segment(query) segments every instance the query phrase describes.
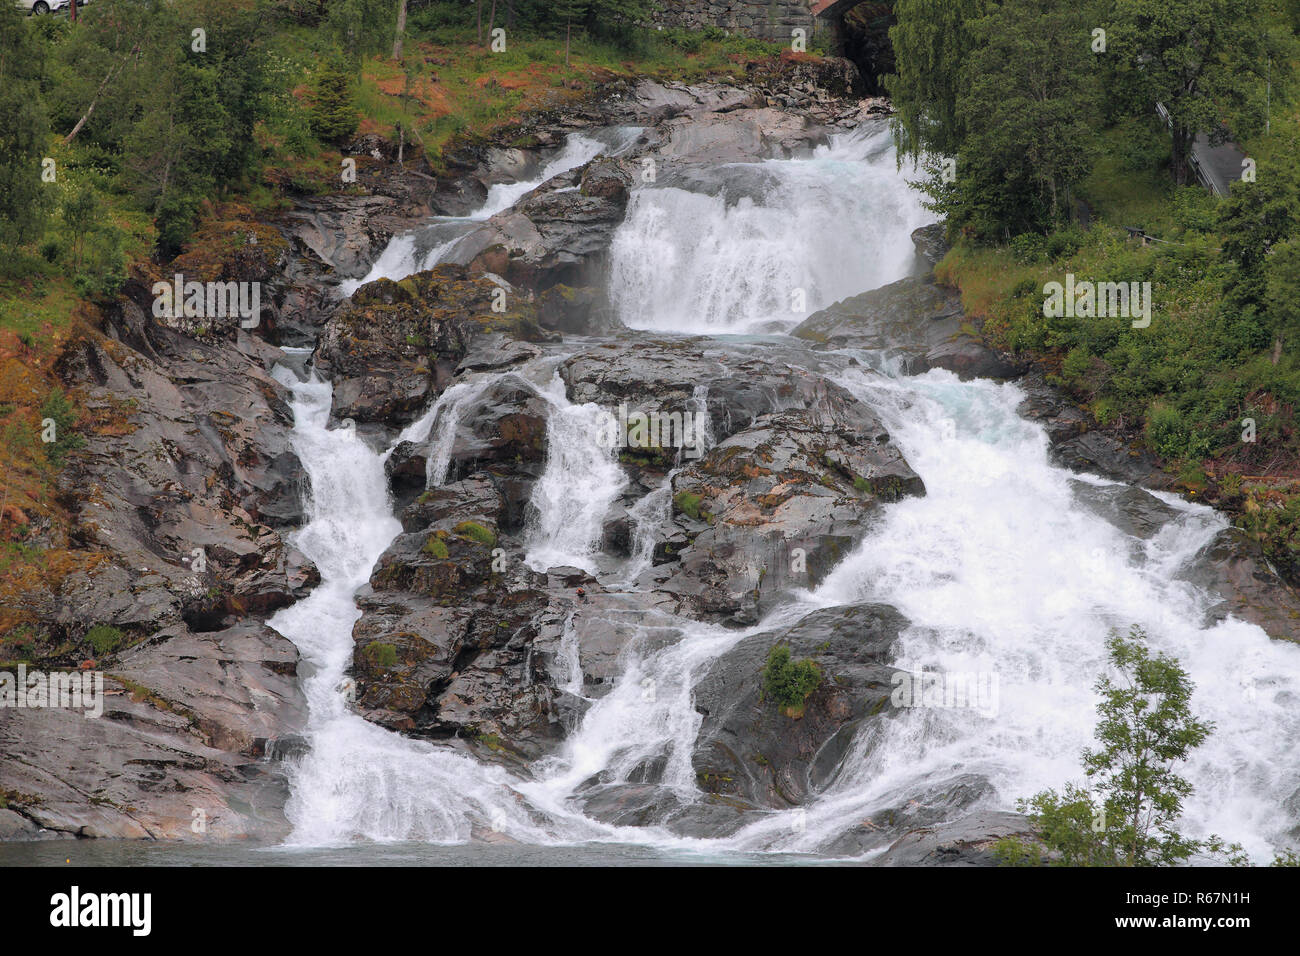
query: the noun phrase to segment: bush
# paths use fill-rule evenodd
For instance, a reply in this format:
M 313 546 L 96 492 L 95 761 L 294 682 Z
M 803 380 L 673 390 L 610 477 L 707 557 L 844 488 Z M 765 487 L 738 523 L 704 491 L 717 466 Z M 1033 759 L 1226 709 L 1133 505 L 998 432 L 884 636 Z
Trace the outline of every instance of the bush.
M 84 436 L 74 430 L 77 416 L 74 406 L 67 398 L 61 387 L 55 385 L 42 404 L 39 413 L 42 420 L 42 433 L 44 429 L 44 420 L 53 421 L 55 441 L 46 445 L 46 457 L 55 468 L 62 467 L 68 452 L 84 446 L 85 441 Z
M 673 503 L 677 510 L 696 520 L 703 520 L 707 519 L 707 513 L 702 513 L 700 509 L 702 497 L 682 490 L 673 497 Z
M 1198 435 L 1188 424 L 1179 410 L 1165 404 L 1157 402 L 1151 406 L 1147 417 L 1146 435 L 1151 448 L 1165 461 L 1174 461 L 1203 456 L 1209 452 L 1209 441 Z
M 449 558 L 449 552 L 445 542 L 437 534 L 429 536 L 422 549 L 425 553 L 429 554 L 438 559 L 443 560 Z
M 372 642 L 366 646 L 363 653 L 369 662 L 380 667 L 395 667 L 398 661 L 395 645 L 377 642 Z
M 763 672 L 763 698 L 774 698 L 784 709 L 801 710 L 808 697 L 821 682 L 822 676 L 819 667 L 811 660 L 792 661 L 789 646 L 777 643 L 769 652 Z
M 80 296 L 104 305 L 113 302 L 127 281 L 127 260 L 122 232 L 110 223 L 94 231 L 83 262 L 83 268 L 77 272 L 74 278 L 74 285 Z
M 1014 259 L 1020 264 L 1029 265 L 1043 261 L 1045 250 L 1045 240 L 1043 236 L 1035 233 L 1024 233 L 1013 238 L 1009 245 L 1009 249 Z
M 1078 252 L 1083 243 L 1083 237 L 1080 231 L 1075 227 L 1071 226 L 1054 232 L 1047 237 L 1045 251 L 1048 258 L 1052 261 L 1056 261 L 1063 257 L 1071 256 Z
M 690 54 L 698 53 L 702 48 L 704 38 L 702 34 L 680 28 L 672 28 L 662 32 L 660 36 L 663 41 L 684 52 Z
M 122 631 L 115 627 L 107 625 L 98 625 L 90 630 L 86 635 L 85 639 L 93 648 L 97 656 L 103 656 L 111 653 L 120 647 L 125 639 Z

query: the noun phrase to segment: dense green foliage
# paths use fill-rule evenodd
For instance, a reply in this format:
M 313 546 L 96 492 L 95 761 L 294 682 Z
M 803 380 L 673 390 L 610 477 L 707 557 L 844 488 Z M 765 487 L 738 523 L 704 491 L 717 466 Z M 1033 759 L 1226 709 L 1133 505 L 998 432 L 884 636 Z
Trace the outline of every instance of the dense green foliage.
M 968 20 L 961 31 L 974 45 L 951 76 L 963 79 L 955 96 L 955 115 L 965 118 L 955 128 L 936 135 L 939 141 L 956 143 L 956 164 L 949 177 L 933 174 L 926 185 L 935 207 L 946 214 L 952 227 L 1005 239 L 1068 218 L 1073 188 L 1087 175 L 1093 151 L 1088 118 L 1096 113 L 1097 99 L 1091 54 L 1079 38 L 1086 36 L 1087 17 L 1077 4 L 1056 0 L 1043 4 L 990 4 L 985 16 Z
M 22 16 L 11 2 L 0 13 L 0 246 L 11 250 L 39 235 L 46 211 L 48 189 L 41 179 L 42 160 L 47 154 L 48 121 L 45 114 L 40 89 L 43 51 L 27 29 Z
M 773 699 L 782 707 L 794 710 L 800 709 L 808 697 L 821 682 L 822 676 L 819 667 L 811 660 L 792 661 L 789 646 L 782 644 L 773 645 L 769 652 L 762 674 L 764 699 Z
M 87 632 L 85 640 L 93 649 L 96 654 L 101 656 L 109 654 L 120 648 L 125 639 L 123 634 L 118 628 L 108 625 L 98 625 Z
M 1024 231 L 1042 231 L 1070 218 L 1069 191 L 1090 171 L 1094 136 L 1104 127 L 1151 114 L 1158 102 L 1166 105 L 1172 126 L 1171 165 L 1177 183 L 1188 181 L 1187 153 L 1198 130 L 1221 140 L 1220 121 L 1226 117 L 1238 137 L 1263 126 L 1266 76 L 1279 89 L 1289 80 L 1296 42 L 1274 0 L 1188 0 L 1172 7 L 1164 0 L 900 0 L 891 34 L 899 73 L 884 79 L 896 107 L 895 132 L 902 154 L 929 162 L 928 191 L 952 225 L 978 238 L 1006 240 Z M 941 160 L 956 160 L 956 179 L 942 177 Z
M 540 33 L 562 38 L 570 28 L 597 38 L 612 41 L 625 48 L 642 48 L 645 44 L 644 30 L 639 28 L 647 19 L 654 5 L 652 0 L 500 0 L 494 5 L 490 0 L 461 3 L 431 3 L 411 10 L 409 22 L 418 29 L 472 27 L 486 34 L 489 29 L 500 27 L 506 29 L 508 34 L 518 30 L 523 35 Z
M 1116 107 L 1134 113 L 1148 112 L 1154 102 L 1166 106 L 1172 127 L 1172 169 L 1179 184 L 1187 181 L 1186 156 L 1198 131 L 1217 133 L 1223 116 L 1230 116 L 1236 136 L 1244 136 L 1263 126 L 1265 75 L 1270 72 L 1277 83 L 1287 76 L 1294 44 L 1277 5 L 1257 0 L 1185 0 L 1173 5 L 1164 0 L 1116 0 L 1098 7 L 1107 29 L 1108 49 L 1103 60 L 1107 85 Z
M 897 0 L 894 12 L 898 22 L 889 32 L 898 73 L 882 78 L 896 110 L 894 129 L 901 153 L 915 158 L 924 154 L 946 156 L 954 154 L 962 143 L 967 126 L 965 114 L 960 111 L 957 100 L 964 81 L 962 63 L 975 47 L 975 40 L 968 25 L 984 10 L 984 0 Z

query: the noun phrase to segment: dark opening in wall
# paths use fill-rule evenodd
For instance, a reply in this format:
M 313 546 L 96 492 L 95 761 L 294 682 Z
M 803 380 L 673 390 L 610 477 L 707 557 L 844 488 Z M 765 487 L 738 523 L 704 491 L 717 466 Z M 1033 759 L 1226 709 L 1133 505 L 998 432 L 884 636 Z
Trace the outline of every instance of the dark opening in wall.
M 869 0 L 852 7 L 843 14 L 840 30 L 843 46 L 843 55 L 854 62 L 860 69 L 868 92 L 873 95 L 885 93 L 879 79 L 883 75 L 893 73 L 895 69 L 894 57 L 888 34 L 888 29 L 897 22 L 893 12 L 894 0 Z

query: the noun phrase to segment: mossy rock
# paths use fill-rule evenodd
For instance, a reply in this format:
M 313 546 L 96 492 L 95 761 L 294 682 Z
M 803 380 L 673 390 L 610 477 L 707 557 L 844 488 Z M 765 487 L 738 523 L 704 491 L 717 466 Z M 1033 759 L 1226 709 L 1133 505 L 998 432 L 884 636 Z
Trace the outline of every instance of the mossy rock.
M 435 533 L 428 538 L 422 548 L 423 552 L 441 560 L 449 559 L 449 551 L 445 541 L 440 533 Z
M 395 645 L 381 642 L 372 642 L 363 649 L 363 655 L 368 662 L 376 667 L 387 668 L 395 667 L 398 662 L 397 650 Z
M 496 534 L 491 530 L 483 525 L 473 521 L 465 521 L 455 526 L 454 533 L 461 537 L 478 543 L 490 548 L 495 547 L 497 540 Z

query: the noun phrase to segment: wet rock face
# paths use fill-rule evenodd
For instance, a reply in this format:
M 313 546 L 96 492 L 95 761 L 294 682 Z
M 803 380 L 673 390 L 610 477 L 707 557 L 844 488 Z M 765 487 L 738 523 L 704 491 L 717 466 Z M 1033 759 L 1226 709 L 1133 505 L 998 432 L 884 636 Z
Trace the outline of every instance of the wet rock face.
M 934 223 L 914 230 L 911 235 L 911 239 L 918 255 L 932 270 L 946 255 L 950 248 L 946 238 L 946 226 L 942 223 Z
M 468 266 L 474 272 L 486 271 L 501 275 L 510 282 L 540 292 L 559 284 L 585 288 L 599 282 L 607 248 L 625 213 L 632 182 L 631 168 L 621 160 L 602 158 L 551 179 L 509 209 L 497 214 L 460 241 L 448 261 Z
M 569 359 L 559 369 L 573 403 L 596 402 L 612 409 L 689 417 L 701 414 L 697 386 L 708 385 L 704 409 L 712 447 L 700 458 L 701 446 L 624 449 L 620 457 L 636 497 L 661 483 L 670 469 L 679 467 L 672 480 L 673 518 L 654 543 L 656 567 L 643 583 L 675 596 L 687 615 L 738 624 L 753 623 L 790 588 L 812 586 L 863 535 L 877 504 L 924 492 L 924 485 L 892 444 L 876 413 L 821 375 L 762 358 L 724 353 L 703 340 L 646 341 L 633 345 L 605 344 Z M 617 540 L 628 535 L 616 522 L 607 530 Z
M 791 334 L 829 348 L 856 348 L 882 351 L 899 359 L 904 374 L 921 374 L 932 368 L 948 369 L 963 378 L 1014 378 L 1024 373 L 1024 367 L 984 345 L 966 328 L 959 295 L 928 277 L 910 277 L 837 303 L 807 318 Z
M 145 315 L 128 308 L 120 334 L 138 337 L 148 355 L 115 342 L 86 340 L 64 357 L 67 380 L 87 389 L 91 406 L 122 415 L 122 427 L 94 434 L 59 476 L 74 512 L 79 540 L 109 559 L 64 581 L 61 600 L 52 600 L 44 615 L 67 635 L 77 637 L 96 624 L 113 625 L 141 635 L 184 620 L 197 629 L 213 631 L 249 615 L 267 614 L 305 594 L 318 579 L 317 571 L 283 538 L 280 529 L 301 519 L 306 480 L 289 440 L 292 421 L 285 388 L 266 371 L 279 352 L 240 334 L 234 349 L 221 343 L 188 341 L 156 327 L 144 334 Z
M 1272 638 L 1300 642 L 1300 595 L 1278 575 L 1265 556 L 1261 545 L 1237 528 L 1225 528 L 1204 548 L 1186 575 L 1189 580 L 1221 599 L 1207 611 L 1207 623 L 1213 623 L 1231 615 L 1259 626 Z
M 999 811 L 976 811 L 952 822 L 919 827 L 903 835 L 873 862 L 880 866 L 992 866 L 998 863 L 993 849 L 997 841 L 1010 837 L 1032 842 L 1035 836 L 1023 815 Z
M 786 808 L 802 804 L 832 781 L 866 721 L 888 719 L 893 682 L 892 646 L 909 621 L 886 605 L 862 605 L 814 611 L 789 629 L 764 632 L 744 639 L 712 663 L 696 690 L 695 707 L 703 716 L 692 759 L 700 787 L 708 792 L 738 798 L 757 807 Z M 776 700 L 763 699 L 763 667 L 770 651 L 778 642 L 788 645 L 792 659 L 811 659 L 821 671 L 822 678 L 797 718 L 789 716 Z
M 1047 432 L 1053 459 L 1062 466 L 1077 472 L 1087 472 L 1115 480 L 1166 490 L 1173 484 L 1171 477 L 1163 473 L 1153 455 L 1134 442 L 1127 442 L 1112 434 L 1097 429 L 1094 419 L 1084 410 L 1073 404 L 1062 391 L 1048 384 L 1040 372 L 1035 371 L 1025 376 L 1020 385 L 1027 395 L 1017 411 L 1026 418 L 1041 423 Z
M 332 414 L 337 418 L 392 426 L 406 424 L 416 417 L 446 385 L 477 335 L 497 333 L 523 340 L 541 340 L 547 336 L 537 325 L 531 297 L 484 276 L 474 276 L 455 266 L 443 266 L 396 281 L 381 279 L 363 286 L 328 321 L 316 350 L 317 367 L 331 375 L 334 385 Z
M 11 808 L 27 822 L 18 835 L 64 834 L 81 837 L 174 839 L 178 840 L 281 839 L 288 833 L 283 811 L 289 788 L 278 760 L 305 722 L 305 703 L 297 684 L 298 649 L 261 624 L 243 624 L 222 632 L 195 634 L 180 626 L 165 629 L 108 665 L 103 684 L 103 715 L 93 718 L 71 709 L 7 710 L 0 724 L 0 786 Z
M 492 516 L 502 505 L 489 483 L 479 480 L 413 504 L 403 515 L 404 526 L 425 525 L 421 531 L 401 534 L 380 559 L 371 578 L 371 593 L 360 600 L 362 616 L 354 628 L 353 672 L 357 681 L 357 708 L 367 719 L 408 735 L 444 740 L 455 736 L 488 760 L 531 761 L 556 746 L 563 737 L 556 684 L 538 647 L 548 636 L 556 640 L 573 601 L 558 601 L 546 578 L 513 564 L 513 570 L 496 560 L 497 528 Z
M 67 347 L 57 368 L 67 387 L 79 389 L 100 428 L 84 428 L 85 443 L 59 472 L 61 499 L 71 513 L 73 541 L 90 557 L 83 568 L 25 596 L 25 609 L 41 639 L 35 669 L 87 666 L 106 674 L 104 716 L 92 720 L 69 710 L 6 711 L 0 722 L 0 791 L 25 795 L 9 802 L 31 825 L 76 836 L 193 838 L 282 837 L 287 786 L 277 766 L 263 761 L 276 743 L 300 730 L 306 707 L 296 680 L 298 650 L 261 622 L 276 610 L 306 595 L 319 579 L 317 569 L 285 539 L 285 527 L 300 523 L 307 482 L 290 442 L 292 419 L 287 390 L 268 371 L 283 353 L 241 331 L 188 339 L 128 300 L 106 325 L 106 336 L 85 336 Z M 86 635 L 97 626 L 113 637 L 92 646 Z M 201 810 L 205 831 L 191 829 Z
M 690 543 L 679 551 L 680 565 L 659 587 L 681 596 L 692 611 L 706 617 L 721 615 L 738 624 L 755 622 L 793 587 L 814 586 L 865 531 L 877 504 L 924 492 L 924 486 L 899 453 L 874 415 L 865 407 L 840 394 L 822 415 L 816 408 L 761 416 L 743 431 L 731 436 L 673 478 L 675 523 Z

